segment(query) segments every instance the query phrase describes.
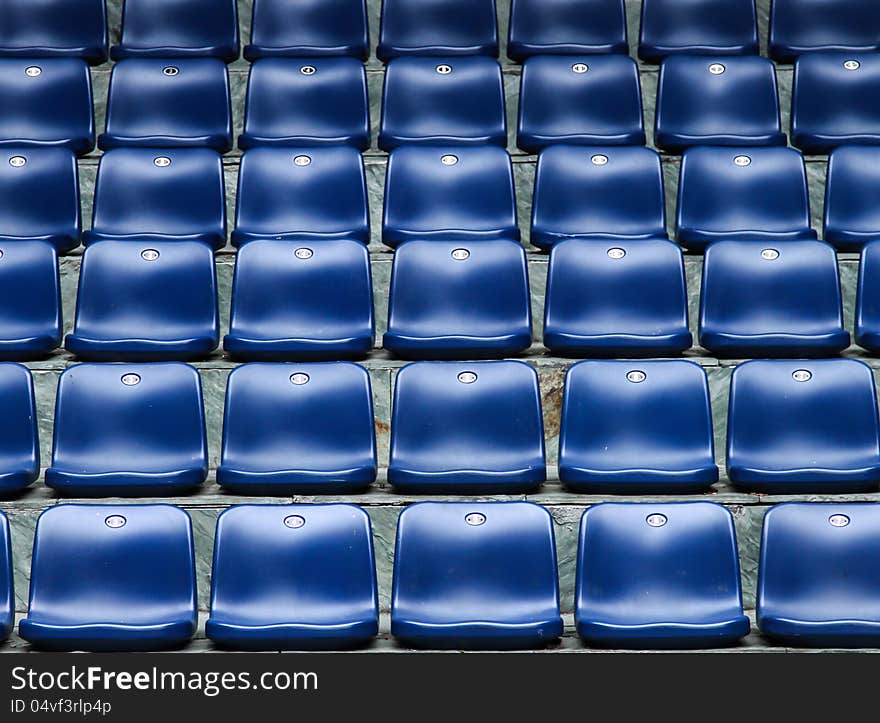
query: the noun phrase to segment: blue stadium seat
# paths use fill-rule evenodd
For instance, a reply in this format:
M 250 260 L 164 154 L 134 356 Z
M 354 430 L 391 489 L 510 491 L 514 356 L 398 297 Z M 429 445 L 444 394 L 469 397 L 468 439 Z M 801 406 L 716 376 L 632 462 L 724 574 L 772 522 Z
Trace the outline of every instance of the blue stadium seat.
M 239 56 L 239 38 L 236 0 L 131 0 L 124 0 L 120 43 L 111 48 L 111 57 L 115 60 L 131 57 L 173 58 L 214 57 L 230 63 Z
M 80 496 L 127 496 L 168 495 L 192 490 L 203 483 L 207 475 L 207 451 L 204 410 L 199 373 L 190 366 L 177 362 L 149 364 L 79 364 L 67 368 L 60 376 L 56 401 L 52 463 L 46 473 L 46 484 L 57 491 Z
M 692 346 L 693 340 L 688 327 L 687 292 L 683 259 L 680 247 L 666 239 L 646 239 L 619 241 L 606 241 L 598 239 L 568 239 L 559 242 L 552 248 L 547 279 L 543 342 L 554 354 L 579 357 L 651 357 L 676 356 Z
M 400 145 L 411 143 L 431 145 L 479 145 L 489 143 L 505 147 L 507 143 L 507 124 L 501 68 L 497 61 L 491 58 L 475 56 L 471 57 L 402 57 L 389 63 L 386 70 L 383 94 L 379 148 L 389 151 Z
M 403 367 L 396 376 L 392 419 L 389 482 L 400 491 L 434 494 L 516 494 L 534 492 L 545 479 L 544 441 L 538 378 L 534 369 L 520 361 L 492 361 L 488 362 L 418 362 Z
M 789 241 L 723 240 L 712 243 L 706 250 L 703 269 L 698 340 L 703 347 L 722 358 L 781 357 L 819 357 L 836 355 L 850 345 L 850 337 L 844 326 L 837 258 L 833 248 L 824 242 L 815 240 Z
M 364 151 L 370 146 L 370 122 L 366 75 L 363 63 L 356 58 L 342 57 L 338 58 L 265 58 L 254 63 L 250 70 L 245 110 L 244 131 L 239 138 L 239 147 L 243 149 L 268 145 L 292 146 L 349 145 Z
M 73 153 L 65 148 L 20 148 L 8 147 L 0 150 L 0 243 L 19 243 L 25 241 L 46 241 L 60 253 L 65 253 L 79 246 L 81 225 L 77 162 Z
M 257 148 L 247 151 L 242 157 L 239 173 L 234 229 L 230 236 L 235 247 L 260 238 L 322 240 L 351 238 L 368 244 L 370 235 L 366 180 L 363 160 L 359 152 L 352 147 L 337 147 L 275 148 Z
M 880 206 L 876 201 L 880 193 L 880 147 L 862 146 L 844 146 L 834 149 L 830 155 L 828 163 L 824 212 L 824 239 L 841 251 L 858 251 L 865 244 L 880 238 Z
M 750 620 L 743 614 L 739 562 L 733 517 L 727 509 L 712 502 L 688 502 L 680 503 L 604 503 L 590 507 L 582 516 L 578 549 L 575 614 L 578 633 L 590 644 L 618 648 L 714 648 L 733 644 L 750 632 Z
M 375 481 L 377 473 L 376 447 L 370 379 L 365 369 L 348 361 L 312 364 L 248 364 L 235 368 L 228 377 L 221 463 L 216 473 L 219 484 L 232 492 L 267 495 L 330 494 L 362 491 Z
M 757 596 L 757 624 L 764 635 L 788 645 L 822 647 L 877 647 L 880 637 L 880 570 L 876 562 L 877 549 L 880 544 L 880 504 L 841 504 L 785 503 L 772 507 L 764 517 Z
M 84 251 L 79 278 L 74 329 L 65 339 L 65 348 L 81 359 L 96 361 L 154 361 L 199 359 L 208 355 L 217 347 L 219 339 L 218 303 L 213 252 L 207 245 L 193 241 L 162 241 L 106 240 L 91 245 Z
M 0 363 L 0 403 L 4 412 L 0 420 L 0 487 L 0 495 L 14 494 L 26 488 L 38 478 L 40 470 L 40 452 L 33 379 L 30 370 L 22 365 L 11 363 Z M 2 593 L 4 572 L 0 559 L 0 640 L 3 636 L 3 597 Z M 2 545 L 2 527 L 0 527 L 0 548 Z
M 770 57 L 780 63 L 792 63 L 799 55 L 813 51 L 870 51 L 880 49 L 880 8 L 874 0 L 774 0 L 771 4 L 769 46 Z
M 643 145 L 645 141 L 638 66 L 630 57 L 618 54 L 597 56 L 535 56 L 524 62 L 521 82 L 517 137 L 517 146 L 528 153 L 536 153 L 546 146 L 558 144 L 593 145 Z
M 584 361 L 572 366 L 566 374 L 559 444 L 559 479 L 572 491 L 588 493 L 639 494 L 701 492 L 718 480 L 718 469 L 714 461 L 714 441 L 708 382 L 703 368 L 691 361 Z
M 758 360 L 740 364 L 732 373 L 727 436 L 727 467 L 730 480 L 742 489 L 770 494 L 808 492 L 855 492 L 876 490 L 880 481 L 880 439 L 877 398 L 871 369 L 860 361 L 849 359 L 819 360 Z
M 27 146 L 61 146 L 81 155 L 92 151 L 95 143 L 95 135 L 91 85 L 89 68 L 84 61 L 76 58 L 56 58 L 24 59 L 0 57 L 0 148 Z
M 14 624 L 15 610 L 15 602 L 11 540 L 8 519 L 4 513 L 0 510 L 0 642 L 6 639 L 12 632 Z
M 754 56 L 704 56 L 672 55 L 661 63 L 656 105 L 655 128 L 655 141 L 658 148 L 678 154 L 690 145 L 752 146 L 786 145 L 786 137 L 781 128 L 780 113 L 774 64 L 765 58 Z
M 380 37 L 377 49 L 377 57 L 384 62 L 396 56 L 409 55 L 424 56 L 485 55 L 498 56 L 498 36 L 495 0 L 382 0 Z
M 505 239 L 466 241 L 416 240 L 400 245 L 394 255 L 389 296 L 388 328 L 383 338 L 383 347 L 400 357 L 412 359 L 496 358 L 520 353 L 531 345 L 531 314 L 526 256 L 523 247 L 516 241 Z
M 251 24 L 251 42 L 244 47 L 244 57 L 251 61 L 264 57 L 282 56 L 299 57 L 351 56 L 365 61 L 369 54 L 369 42 L 366 0 L 255 0 Z
M 858 345 L 874 354 L 880 353 L 880 239 L 866 243 L 862 249 L 859 269 L 858 288 L 855 312 L 855 340 Z
M 444 649 L 510 649 L 539 647 L 555 641 L 564 631 L 559 605 L 556 553 L 552 518 L 546 510 L 529 502 L 423 502 L 406 507 L 399 516 L 394 563 L 391 623 L 392 634 L 406 645 Z
M 92 64 L 104 63 L 107 58 L 107 33 L 105 0 L 8 0 L 3 5 L 3 23 L 0 27 L 0 56 L 30 58 L 53 57 L 78 57 Z
M 509 58 L 520 63 L 532 55 L 569 55 L 611 53 L 628 53 L 628 48 L 624 0 L 511 0 L 510 27 L 507 51 Z
M 235 359 L 258 361 L 328 360 L 364 357 L 373 347 L 374 326 L 369 253 L 362 243 L 349 239 L 326 240 L 308 245 L 304 242 L 268 239 L 249 242 L 239 250 L 233 279 L 230 330 L 223 340 L 224 350 Z
M 212 579 L 211 615 L 206 624 L 206 636 L 222 647 L 249 650 L 338 649 L 366 644 L 378 634 L 378 596 L 370 518 L 360 507 L 344 504 L 311 504 L 303 505 L 240 505 L 229 508 L 219 516 L 215 538 Z
M 756 5 L 754 0 L 714 0 L 708 4 L 703 0 L 642 0 L 640 41 L 638 51 L 639 57 L 646 62 L 658 63 L 668 56 L 676 54 L 716 55 L 734 55 L 757 54 L 759 49 Z
M 60 276 L 56 251 L 47 241 L 27 241 L 19 240 L 7 242 L 0 241 L 0 359 L 14 359 L 25 360 L 43 357 L 60 345 L 62 332 Z
M 101 156 L 94 192 L 92 227 L 82 233 L 85 245 L 100 239 L 203 241 L 217 250 L 226 244 L 226 208 L 223 162 L 216 151 L 203 148 L 151 149 L 146 148 L 115 148 Z
M 184 510 L 168 505 L 98 505 L 66 504 L 48 508 L 38 519 L 31 570 L 29 612 L 19 625 L 20 636 L 37 647 L 50 650 L 141 651 L 178 647 L 188 642 L 195 632 L 197 616 L 194 550 L 191 519 Z
M 224 153 L 232 147 L 232 132 L 229 83 L 226 66 L 216 58 L 173 59 L 131 58 L 116 63 L 112 69 L 107 107 L 106 131 L 98 137 L 98 146 L 104 150 L 121 146 L 160 147 L 208 147 Z
M 812 53 L 799 57 L 795 65 L 792 96 L 791 127 L 791 143 L 809 154 L 827 154 L 838 146 L 847 144 L 880 145 L 880 53 Z
M 509 155 L 504 149 L 494 146 L 457 147 L 453 146 L 401 146 L 392 152 L 388 160 L 385 189 L 382 241 L 392 248 L 409 239 L 519 239 L 513 169 Z
M 682 246 L 700 251 L 713 241 L 721 239 L 788 240 L 817 238 L 811 227 L 806 171 L 802 155 L 796 150 L 785 147 L 720 147 L 696 146 L 687 149 L 683 154 L 678 188 L 677 237 Z
M 656 151 L 642 147 L 625 147 L 573 148 L 569 146 L 550 146 L 541 151 L 538 157 L 533 196 L 530 242 L 546 251 L 556 243 L 567 238 L 636 239 L 666 237 L 665 199 L 660 158 Z

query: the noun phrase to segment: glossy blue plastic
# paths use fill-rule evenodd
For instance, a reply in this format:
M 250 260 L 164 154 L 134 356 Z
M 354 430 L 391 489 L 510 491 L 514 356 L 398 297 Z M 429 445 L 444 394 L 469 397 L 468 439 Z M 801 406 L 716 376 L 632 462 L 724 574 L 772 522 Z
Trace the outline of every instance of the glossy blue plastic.
M 559 478 L 570 490 L 583 493 L 622 494 L 690 493 L 703 491 L 718 480 L 718 470 L 714 460 L 714 440 L 708 382 L 703 368 L 689 360 L 666 360 L 662 361 L 585 361 L 571 366 L 566 375 L 559 442 Z
M 858 287 L 855 311 L 855 340 L 858 345 L 874 354 L 880 353 L 880 240 L 875 240 L 864 245 L 861 254 L 859 270 Z
M 80 156 L 94 149 L 95 135 L 91 84 L 88 64 L 77 58 L 54 58 L 24 59 L 0 57 L 0 148 L 27 146 L 61 146 Z
M 244 131 L 239 138 L 239 147 L 243 149 L 267 145 L 296 146 L 349 145 L 364 151 L 370 146 L 369 102 L 365 67 L 359 59 L 347 57 L 333 58 L 267 58 L 258 60 L 251 66 L 245 108 Z
M 833 248 L 824 242 L 816 240 L 790 241 L 766 240 L 724 240 L 715 242 L 706 249 L 703 267 L 699 325 L 700 345 L 722 358 L 803 357 L 833 356 L 850 346 L 850 337 L 844 326 L 837 258 Z
M 105 0 L 8 0 L 3 5 L 4 22 L 0 30 L 0 56 L 28 58 L 57 57 L 78 57 L 92 64 L 104 63 L 107 58 L 107 34 Z
M 252 61 L 262 57 L 305 57 L 350 56 L 366 60 L 369 54 L 369 42 L 366 0 L 254 0 L 251 26 L 251 42 L 244 47 L 243 57 Z
M 660 158 L 656 151 L 647 148 L 614 146 L 590 148 L 574 148 L 570 146 L 550 146 L 541 151 L 538 158 L 532 206 L 531 244 L 546 250 L 565 238 L 636 239 L 661 238 L 666 236 L 665 196 Z
M 453 146 L 402 146 L 394 150 L 389 157 L 386 175 L 382 241 L 392 248 L 409 239 L 519 239 L 513 169 L 507 150 L 494 146 L 458 147 Z
M 880 504 L 841 504 L 785 503 L 772 507 L 764 516 L 757 595 L 757 623 L 763 634 L 779 642 L 794 646 L 831 647 L 876 647 L 880 638 L 880 570 L 876 563 L 876 552 L 880 543 Z
M 858 251 L 868 242 L 880 239 L 880 206 L 875 202 L 880 194 L 880 147 L 864 146 L 842 146 L 833 150 L 828 161 L 824 214 L 824 239 L 841 251 Z
M 111 76 L 107 107 L 106 131 L 98 137 L 98 146 L 104 150 L 121 146 L 160 147 L 209 147 L 223 154 L 232 147 L 232 130 L 229 81 L 226 67 L 223 62 L 215 58 L 162 59 L 154 58 L 129 58 L 114 64 Z
M 544 441 L 540 391 L 536 371 L 520 361 L 492 361 L 488 362 L 417 362 L 404 367 L 397 373 L 394 395 L 388 480 L 398 490 L 408 493 L 446 494 L 518 494 L 534 492 L 545 479 Z
M 394 563 L 391 624 L 392 634 L 405 645 L 445 649 L 508 649 L 541 647 L 556 640 L 562 634 L 563 624 L 560 616 L 556 558 L 552 517 L 546 510 L 529 502 L 425 502 L 409 506 L 401 512 L 398 523 Z
M 517 136 L 517 146 L 528 153 L 536 153 L 546 146 L 558 144 L 591 145 L 643 145 L 645 141 L 638 66 L 630 57 L 618 54 L 590 56 L 534 56 L 524 63 L 522 71 Z
M 213 252 L 206 244 L 193 241 L 124 241 L 106 240 L 91 245 L 84 251 L 79 278 L 74 329 L 65 339 L 65 348 L 81 359 L 95 361 L 158 361 L 199 359 L 209 355 L 217 346 L 219 339 L 218 303 Z
M 624 0 L 511 0 L 510 27 L 507 51 L 509 58 L 520 63 L 532 55 L 567 55 L 613 53 L 627 53 L 628 49 Z
M 732 645 L 750 632 L 749 619 L 743 614 L 739 563 L 733 516 L 723 506 L 709 502 L 687 502 L 679 503 L 605 503 L 592 506 L 581 517 L 574 612 L 578 634 L 591 644 L 615 648 L 711 648 Z
M 369 643 L 378 633 L 378 596 L 370 517 L 359 507 L 343 504 L 310 504 L 306 505 L 240 505 L 229 508 L 220 515 L 215 536 L 210 617 L 206 624 L 206 636 L 222 647 L 250 650 L 340 649 Z
M 45 241 L 31 241 L 17 240 L 6 242 L 0 240 L 0 347 L 0 359 L 32 360 L 45 356 L 60 345 L 62 332 L 60 277 L 56 252 L 52 245 Z
M 679 153 L 693 145 L 749 146 L 786 145 L 786 137 L 781 128 L 780 112 L 774 63 L 760 56 L 705 56 L 671 55 L 661 63 L 657 96 L 655 122 L 655 142 L 658 148 L 674 153 Z
M 38 478 L 40 469 L 40 452 L 33 379 L 30 370 L 22 365 L 11 363 L 0 363 L 0 405 L 4 411 L 0 420 L 0 495 L 14 494 L 26 488 Z M 2 639 L 4 602 L 2 593 L 4 573 L 2 561 L 0 559 L 0 639 Z M 0 526 L 0 549 L 2 546 L 2 526 Z
M 759 360 L 740 364 L 732 373 L 727 434 L 727 467 L 730 480 L 739 488 L 766 493 L 860 492 L 876 490 L 880 481 L 880 440 L 877 399 L 871 368 L 855 359 L 826 359 L 822 360 Z
M 305 360 L 330 360 L 363 357 L 373 348 L 374 324 L 369 253 L 362 243 L 350 239 L 325 240 L 314 243 L 268 239 L 249 242 L 238 251 L 233 281 L 230 329 L 223 342 L 224 350 L 235 359 L 258 361 Z
M 368 243 L 370 235 L 366 180 L 363 159 L 356 149 L 346 146 L 330 147 L 258 148 L 247 151 L 242 157 L 239 174 L 234 229 L 231 235 L 232 245 L 237 246 L 260 238 L 317 240 L 354 239 Z
M 31 567 L 29 613 L 19 626 L 19 635 L 33 645 L 47 650 L 143 651 L 173 648 L 187 643 L 195 632 L 197 617 L 193 535 L 190 517 L 183 509 L 168 505 L 97 505 L 65 504 L 48 508 L 38 519 Z
M 469 241 L 413 240 L 399 246 L 394 255 L 389 295 L 388 327 L 383 338 L 383 347 L 399 357 L 413 359 L 495 358 L 516 355 L 531 345 L 531 315 L 527 263 L 524 249 L 518 242 L 507 239 Z
M 815 51 L 870 51 L 880 49 L 880 8 L 874 0 L 772 0 L 770 16 L 769 56 L 780 63 L 792 63 L 800 54 Z
M 376 53 L 380 60 L 386 61 L 393 57 L 405 55 L 426 56 L 483 55 L 498 56 L 498 36 L 495 0 L 389 0 L 382 0 L 380 36 Z
M 721 239 L 758 240 L 815 239 L 816 235 L 811 226 L 806 171 L 803 157 L 798 151 L 785 147 L 722 147 L 694 146 L 683 153 L 678 189 L 677 236 L 679 242 L 688 249 L 700 250 L 713 241 Z
M 378 144 L 381 149 L 389 151 L 400 145 L 411 143 L 431 145 L 474 145 L 491 144 L 507 147 L 507 124 L 501 67 L 495 59 L 473 55 L 469 57 L 403 57 L 390 61 L 386 69 L 383 93 L 381 127 Z
M 8 519 L 5 514 L 0 510 L 0 642 L 6 639 L 12 632 L 14 624 L 15 610 L 14 581 L 11 541 Z
M 791 142 L 808 154 L 827 154 L 838 146 L 847 144 L 880 145 L 880 53 L 811 53 L 799 57 L 795 65 L 792 95 L 791 124 Z
M 348 361 L 312 364 L 247 364 L 236 368 L 228 375 L 221 464 L 216 471 L 219 484 L 228 490 L 240 493 L 272 495 L 331 494 L 361 491 L 376 480 L 377 466 L 372 396 L 369 375 L 365 369 Z
M 217 250 L 226 244 L 226 209 L 224 175 L 222 159 L 216 151 L 204 148 L 149 149 L 145 148 L 116 148 L 103 154 L 100 160 L 94 194 L 92 228 L 83 232 L 84 244 L 103 239 L 135 241 L 159 240 L 202 241 Z
M 111 47 L 111 57 L 115 60 L 131 57 L 171 58 L 214 57 L 230 63 L 239 56 L 239 38 L 236 0 L 131 0 L 125 0 L 123 9 L 120 44 Z
M 199 374 L 194 368 L 179 362 L 148 364 L 79 364 L 67 368 L 60 376 L 56 401 L 52 463 L 45 473 L 46 485 L 60 492 L 80 496 L 145 496 L 168 495 L 190 491 L 202 484 L 207 476 L 207 450 L 204 408 Z

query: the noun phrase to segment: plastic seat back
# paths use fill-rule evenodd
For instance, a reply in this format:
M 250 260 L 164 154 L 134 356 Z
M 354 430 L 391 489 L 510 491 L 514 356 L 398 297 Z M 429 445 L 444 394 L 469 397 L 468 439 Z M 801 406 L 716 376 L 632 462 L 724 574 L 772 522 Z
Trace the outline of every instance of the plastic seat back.
M 815 51 L 871 51 L 880 48 L 880 9 L 873 0 L 772 0 L 770 12 L 769 56 L 780 63 L 792 63 L 800 54 Z
M 4 5 L 4 22 L 0 32 L 0 56 L 29 58 L 52 57 L 78 57 L 93 65 L 103 63 L 107 58 L 107 34 L 105 2 L 100 0 L 9 0 Z
M 880 353 L 880 240 L 867 243 L 862 250 L 859 269 L 858 286 L 855 313 L 855 340 L 858 345 L 875 354 Z
M 13 566 L 11 540 L 8 520 L 5 514 L 0 511 L 0 643 L 11 634 L 14 624 L 15 604 Z
M 824 210 L 824 239 L 842 251 L 860 250 L 863 245 L 880 238 L 880 209 L 875 202 L 880 190 L 880 147 L 860 146 L 843 146 L 836 149 L 829 155 Z
M 31 371 L 22 365 L 11 363 L 0 363 L 0 403 L 4 412 L 0 420 L 0 495 L 14 494 L 36 481 L 40 471 L 40 458 L 39 437 L 33 381 Z M 5 573 L 0 559 L 0 634 L 3 630 L 3 581 Z M 2 532 L 0 528 L 0 551 L 3 545 Z

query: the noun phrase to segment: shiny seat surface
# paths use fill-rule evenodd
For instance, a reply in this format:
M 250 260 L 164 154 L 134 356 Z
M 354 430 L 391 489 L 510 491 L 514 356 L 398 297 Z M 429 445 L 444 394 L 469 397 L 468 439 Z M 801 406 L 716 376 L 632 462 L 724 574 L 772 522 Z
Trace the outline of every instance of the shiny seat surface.
M 874 354 L 880 353 L 880 241 L 871 241 L 863 246 L 860 259 L 855 314 L 855 340 L 858 345 Z
M 4 513 L 0 512 L 0 643 L 11 634 L 14 625 L 15 603 L 12 554 L 10 531 L 8 519 Z
M 861 250 L 862 246 L 880 238 L 880 207 L 875 203 L 880 191 L 880 147 L 864 146 L 842 146 L 835 149 L 829 156 L 827 173 L 824 214 L 824 239 L 843 252 Z
M 0 419 L 0 495 L 14 494 L 26 488 L 38 478 L 40 470 L 40 454 L 34 384 L 31 372 L 24 366 L 12 363 L 0 363 L 0 404 L 4 413 Z M 5 575 L 2 558 L 0 561 L 0 639 L 4 630 L 4 611 L 3 580 Z M 2 524 L 6 520 L 0 520 L 0 559 L 4 545 Z M 4 543 L 8 544 L 8 536 Z
M 780 63 L 792 63 L 801 54 L 816 51 L 870 51 L 880 49 L 880 7 L 872 0 L 774 0 L 770 8 L 769 56 Z
M 105 3 L 101 0 L 9 0 L 3 5 L 4 21 L 0 30 L 0 57 L 38 58 L 45 57 L 78 57 L 91 64 L 101 64 L 107 59 L 107 33 Z

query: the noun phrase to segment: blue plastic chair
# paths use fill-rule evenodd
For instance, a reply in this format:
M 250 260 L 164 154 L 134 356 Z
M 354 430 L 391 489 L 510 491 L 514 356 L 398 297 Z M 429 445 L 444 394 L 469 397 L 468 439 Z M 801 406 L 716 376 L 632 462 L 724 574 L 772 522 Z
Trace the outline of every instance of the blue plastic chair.
M 0 419 L 0 495 L 15 494 L 26 488 L 38 478 L 40 470 L 40 448 L 33 380 L 30 370 L 21 365 L 12 363 L 0 363 L 0 404 L 4 413 Z M 0 639 L 4 638 L 2 581 L 6 573 L 0 559 Z M 0 518 L 0 548 L 3 535 L 2 523 L 6 521 Z
M 8 519 L 5 514 L 0 510 L 0 642 L 6 639 L 12 632 L 14 626 L 15 608 L 14 581 L 11 541 Z
M 31 146 L 57 146 L 69 149 L 78 155 L 86 154 L 94 148 L 95 134 L 89 66 L 78 58 L 54 58 L 24 59 L 0 57 L 0 148 Z
M 405 645 L 443 649 L 512 649 L 544 647 L 561 636 L 563 628 L 559 607 L 556 553 L 552 518 L 546 510 L 529 502 L 425 502 L 409 506 L 401 512 L 398 523 L 394 563 L 391 624 L 392 634 Z
M 389 151 L 400 145 L 411 143 L 430 145 L 507 145 L 507 124 L 501 67 L 495 59 L 473 55 L 469 57 L 403 57 L 390 61 L 386 69 L 382 103 L 381 127 L 378 144 L 381 149 Z
M 106 131 L 98 137 L 98 145 L 103 151 L 120 146 L 161 147 L 208 147 L 225 154 L 232 147 L 232 130 L 229 81 L 226 66 L 216 58 L 165 59 L 150 58 L 129 58 L 116 63 L 112 69 L 107 106 Z
M 874 354 L 880 353 L 880 240 L 867 242 L 862 249 L 859 268 L 858 287 L 855 311 L 855 340 L 858 345 Z
M 516 62 L 521 62 L 534 55 L 569 55 L 611 53 L 628 53 L 628 48 L 624 0 L 512 0 L 510 7 L 510 27 L 507 49 L 508 57 Z
M 763 635 L 788 645 L 819 647 L 876 647 L 880 637 L 880 570 L 876 562 L 877 549 L 880 542 L 880 504 L 842 504 L 786 503 L 772 507 L 764 516 L 757 595 L 757 623 Z
M 60 345 L 62 333 L 60 278 L 57 256 L 54 247 L 46 241 L 17 241 L 0 242 L 0 325 L 0 359 L 30 360 L 44 357 Z
M 786 137 L 781 128 L 780 113 L 774 64 L 765 58 L 754 56 L 705 56 L 671 55 L 661 63 L 656 105 L 655 126 L 655 142 L 657 147 L 672 153 L 679 153 L 688 147 L 696 145 L 745 146 L 786 145 Z
M 796 150 L 784 147 L 743 147 L 739 148 L 696 146 L 687 149 L 683 154 L 678 188 L 677 237 L 679 242 L 688 249 L 703 250 L 710 242 L 721 239 L 763 240 L 789 239 L 815 239 L 816 235 L 811 226 L 806 170 L 802 155 Z
M 498 36 L 495 0 L 402 0 L 382 0 L 380 36 L 376 53 L 379 60 L 386 61 L 397 56 L 407 55 L 424 56 L 483 55 L 498 56 Z
M 248 364 L 235 368 L 228 377 L 221 462 L 216 473 L 220 485 L 233 492 L 265 495 L 329 494 L 362 491 L 375 481 L 377 473 L 376 445 L 370 380 L 366 369 L 348 362 L 332 362 L 321 364 Z
M 56 400 L 52 462 L 45 475 L 47 485 L 60 492 L 80 496 L 148 496 L 177 494 L 193 490 L 203 483 L 207 475 L 207 451 L 204 408 L 199 374 L 193 367 L 177 362 L 149 364 L 81 364 L 68 367 L 60 376 Z
M 254 0 L 251 24 L 251 40 L 244 48 L 243 55 L 247 60 L 252 61 L 262 57 L 305 57 L 350 56 L 366 60 L 369 54 L 369 41 L 366 0 Z
M 531 314 L 527 263 L 524 249 L 518 242 L 507 239 L 471 241 L 412 240 L 400 245 L 394 255 L 389 295 L 388 326 L 383 338 L 383 347 L 401 358 L 414 359 L 497 358 L 519 354 L 531 345 Z
M 226 244 L 226 208 L 223 162 L 216 151 L 204 148 L 151 149 L 145 148 L 117 148 L 104 153 L 100 160 L 94 194 L 92 228 L 82 233 L 85 245 L 103 238 L 142 242 L 152 240 L 201 241 L 218 250 Z
M 527 153 L 536 153 L 547 146 L 559 144 L 590 145 L 643 145 L 645 141 L 638 66 L 630 57 L 618 54 L 590 56 L 535 56 L 524 62 L 521 81 L 517 137 L 517 146 Z
M 876 202 L 880 189 L 880 147 L 862 146 L 841 146 L 831 152 L 828 162 L 824 214 L 824 239 L 842 251 L 857 251 L 869 242 L 880 239 L 880 207 Z
M 688 327 L 687 292 L 683 257 L 679 246 L 666 239 L 645 239 L 622 241 L 606 241 L 595 239 L 567 239 L 556 244 L 551 251 L 546 290 L 543 342 L 556 355 L 581 357 L 651 357 L 676 356 L 692 346 L 693 339 Z
M 850 346 L 850 337 L 844 326 L 840 284 L 836 254 L 830 245 L 816 240 L 791 241 L 763 240 L 723 240 L 712 243 L 705 251 L 700 304 L 699 337 L 701 345 L 719 357 L 732 358 L 773 357 L 819 357 L 836 355 Z
M 264 145 L 298 146 L 349 145 L 364 151 L 370 146 L 369 102 L 364 64 L 356 58 L 342 57 L 337 58 L 267 58 L 259 60 L 251 66 L 245 108 L 244 132 L 239 137 L 239 148 L 246 149 Z
M 544 441 L 538 378 L 534 369 L 520 361 L 493 361 L 489 362 L 418 362 L 403 367 L 397 374 L 394 395 L 388 480 L 399 491 L 407 493 L 450 494 L 520 494 L 534 492 L 545 479 Z
M 519 239 L 513 169 L 507 150 L 493 146 L 455 147 L 402 146 L 391 152 L 388 162 L 385 187 L 382 241 L 392 248 L 409 239 Z
M 763 360 L 746 362 L 735 369 L 731 379 L 727 437 L 727 467 L 730 480 L 740 489 L 771 494 L 875 491 L 880 483 L 880 437 L 877 400 L 871 368 L 854 359 L 812 360 Z
M 49 243 L 60 253 L 65 253 L 79 246 L 81 225 L 77 162 L 73 153 L 65 148 L 18 148 L 8 147 L 0 150 L 0 243 L 19 243 L 25 241 L 43 241 Z
M 340 649 L 367 644 L 378 634 L 378 598 L 371 525 L 368 515 L 359 507 L 343 504 L 313 504 L 305 505 L 238 505 L 225 510 L 218 519 L 213 558 L 211 614 L 206 624 L 206 636 L 222 647 L 249 650 Z
M 356 149 L 344 146 L 333 147 L 279 148 L 257 148 L 247 151 L 242 157 L 239 173 L 234 229 L 231 235 L 232 245 L 239 246 L 249 241 L 262 238 L 311 240 L 354 239 L 369 243 L 370 228 L 365 171 L 362 157 Z
M 124 0 L 120 43 L 111 48 L 111 57 L 115 60 L 131 57 L 173 58 L 214 57 L 230 63 L 239 56 L 239 40 L 237 6 L 237 0 L 131 0 Z
M 770 12 L 769 56 L 780 63 L 792 63 L 800 54 L 815 51 L 870 51 L 880 49 L 880 7 L 872 0 L 772 0 Z
M 19 635 L 36 647 L 55 651 L 148 651 L 178 647 L 189 641 L 195 632 L 197 617 L 194 551 L 191 518 L 183 509 L 168 505 L 95 505 L 65 504 L 44 510 L 37 523 L 31 571 L 29 613 L 20 623 Z
M 666 648 L 713 648 L 732 645 L 750 632 L 749 619 L 743 614 L 739 562 L 733 517 L 727 509 L 712 502 L 687 502 L 679 503 L 603 503 L 588 508 L 582 516 L 578 549 L 575 612 L 578 634 L 590 644 L 615 648 L 659 649 Z
M 53 57 L 78 57 L 92 64 L 104 63 L 107 58 L 107 34 L 105 0 L 19 0 L 8 0 L 3 5 L 4 22 L 0 32 L 0 56 L 30 58 Z
M 369 252 L 360 241 L 340 239 L 313 243 L 272 240 L 251 241 L 239 250 L 233 279 L 230 330 L 223 340 L 224 350 L 235 359 L 259 361 L 329 360 L 364 357 L 373 347 L 374 323 Z
M 642 147 L 613 146 L 590 148 L 574 148 L 570 146 L 551 146 L 542 150 L 538 157 L 532 206 L 531 243 L 545 251 L 566 238 L 633 239 L 662 238 L 666 236 L 665 199 L 660 158 L 656 151 Z

